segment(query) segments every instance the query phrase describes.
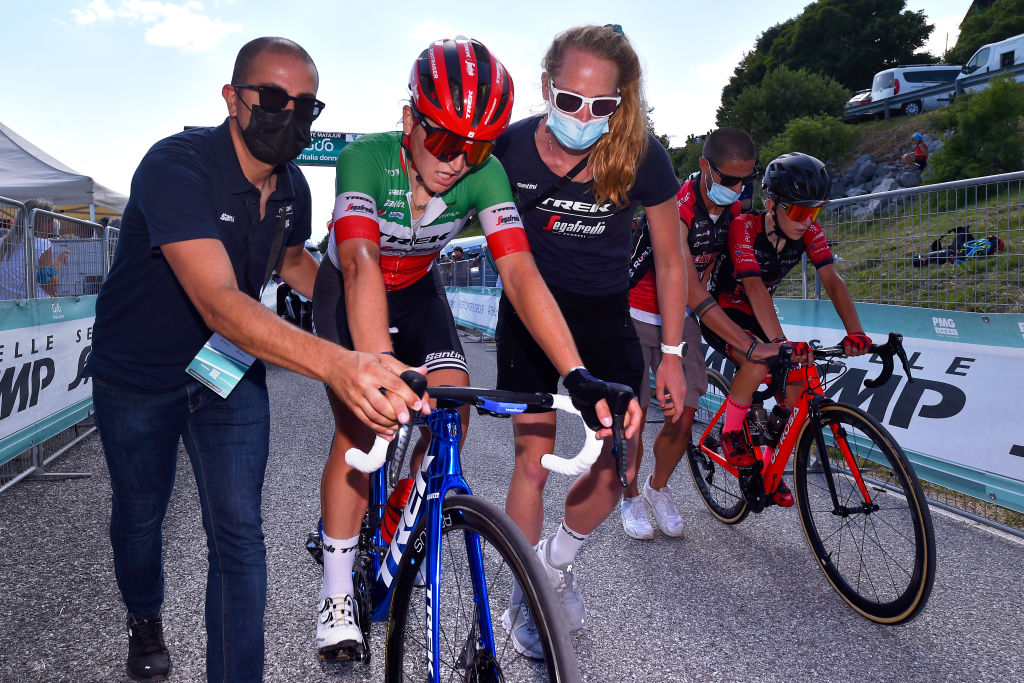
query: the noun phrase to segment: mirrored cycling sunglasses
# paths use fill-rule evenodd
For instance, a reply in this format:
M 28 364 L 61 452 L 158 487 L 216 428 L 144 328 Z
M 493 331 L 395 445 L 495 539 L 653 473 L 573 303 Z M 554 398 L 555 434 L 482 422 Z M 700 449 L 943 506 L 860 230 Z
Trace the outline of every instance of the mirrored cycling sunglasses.
M 323 102 L 310 95 L 301 95 L 294 97 L 290 96 L 285 90 L 277 86 L 271 85 L 231 84 L 234 89 L 244 89 L 257 91 L 259 95 L 259 105 L 263 110 L 273 113 L 282 111 L 287 105 L 289 101 L 295 101 L 295 115 L 300 119 L 310 122 L 314 121 L 322 112 L 325 106 Z
M 553 83 L 549 83 L 549 87 L 552 97 L 552 103 L 557 109 L 566 114 L 577 114 L 585 105 L 589 105 L 592 116 L 599 118 L 607 118 L 616 110 L 621 101 L 621 96 L 586 97 L 571 91 L 558 89 Z
M 429 125 L 422 114 L 415 112 L 418 123 L 422 126 L 426 133 L 423 146 L 440 161 L 445 162 L 453 161 L 460 155 L 465 154 L 466 162 L 468 166 L 476 166 L 484 162 L 492 153 L 494 146 L 494 140 L 479 140 L 463 137 L 447 130 Z
M 702 157 L 708 161 L 709 166 L 716 174 L 720 176 L 720 184 L 725 187 L 733 187 L 740 184 L 746 184 L 753 181 L 760 175 L 760 171 L 755 167 L 751 173 L 746 176 L 735 176 L 723 174 L 707 157 Z
M 779 206 L 790 219 L 798 222 L 802 222 L 808 219 L 815 221 L 818 217 L 827 203 L 827 201 L 813 202 L 813 205 L 809 205 L 788 204 L 780 203 Z

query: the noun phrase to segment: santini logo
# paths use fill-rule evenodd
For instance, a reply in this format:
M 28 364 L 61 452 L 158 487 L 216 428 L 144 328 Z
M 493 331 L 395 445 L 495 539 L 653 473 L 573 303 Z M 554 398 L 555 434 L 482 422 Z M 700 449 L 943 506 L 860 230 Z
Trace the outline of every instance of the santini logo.
M 233 223 L 235 220 L 234 216 L 230 215 L 226 213 L 222 213 L 220 217 L 220 220 Z

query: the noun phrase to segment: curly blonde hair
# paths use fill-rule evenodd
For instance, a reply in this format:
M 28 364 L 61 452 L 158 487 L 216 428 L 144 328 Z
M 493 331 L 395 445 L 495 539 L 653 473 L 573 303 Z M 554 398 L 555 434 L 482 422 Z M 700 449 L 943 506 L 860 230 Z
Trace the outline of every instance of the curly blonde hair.
M 630 42 L 618 27 L 589 25 L 571 28 L 556 36 L 541 64 L 551 79 L 558 79 L 567 50 L 576 49 L 616 64 L 618 68 L 621 103 L 609 120 L 609 132 L 601 137 L 592 150 L 589 163 L 594 177 L 594 194 L 599 205 L 611 200 L 619 210 L 628 204 L 627 194 L 634 184 L 639 166 L 646 152 L 649 139 L 646 123 L 647 107 L 643 92 L 639 59 Z

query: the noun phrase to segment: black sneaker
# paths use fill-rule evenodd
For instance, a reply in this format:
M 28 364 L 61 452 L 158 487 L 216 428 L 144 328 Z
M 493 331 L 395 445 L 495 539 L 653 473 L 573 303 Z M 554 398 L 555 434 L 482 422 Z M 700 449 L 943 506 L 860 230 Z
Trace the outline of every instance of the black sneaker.
M 130 612 L 127 616 L 127 625 L 129 640 L 129 648 L 126 667 L 128 676 L 134 681 L 146 682 L 153 681 L 167 681 L 171 665 L 169 654 L 164 641 L 161 616 L 145 620 L 136 619 Z

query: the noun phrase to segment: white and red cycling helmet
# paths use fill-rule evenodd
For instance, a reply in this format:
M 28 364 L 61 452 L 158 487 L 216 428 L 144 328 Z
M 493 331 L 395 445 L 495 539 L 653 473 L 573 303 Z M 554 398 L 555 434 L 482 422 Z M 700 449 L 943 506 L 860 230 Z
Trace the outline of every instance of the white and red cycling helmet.
M 513 81 L 504 67 L 480 41 L 459 36 L 454 39 L 437 40 L 421 53 L 411 69 L 409 85 L 413 106 L 417 112 L 450 132 L 472 140 L 495 140 L 507 127 L 510 120 L 514 96 Z

